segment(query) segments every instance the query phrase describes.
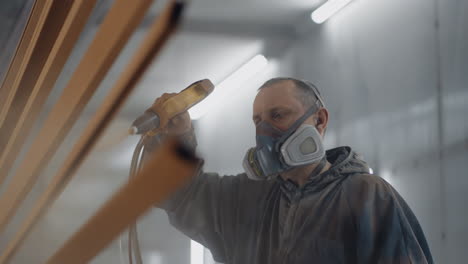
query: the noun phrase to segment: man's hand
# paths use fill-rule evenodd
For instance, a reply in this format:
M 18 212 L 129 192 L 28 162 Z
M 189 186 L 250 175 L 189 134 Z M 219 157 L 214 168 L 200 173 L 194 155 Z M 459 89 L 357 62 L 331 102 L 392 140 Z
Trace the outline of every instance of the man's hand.
M 182 136 L 188 133 L 192 132 L 192 125 L 189 113 L 186 111 L 172 118 L 169 122 L 166 128 L 162 128 L 162 129 L 166 129 L 169 134 L 178 136 Z M 162 104 L 168 99 L 178 94 L 176 93 L 164 93 L 161 97 L 157 98 L 155 102 L 156 105 L 161 104 Z
M 174 117 L 168 122 L 167 127 L 162 127 L 163 131 L 165 130 L 169 135 L 173 135 L 179 137 L 188 148 L 195 150 L 197 146 L 197 142 L 191 120 L 189 113 L 186 111 Z M 168 99 L 178 94 L 176 93 L 164 93 L 161 97 L 157 98 L 155 102 L 156 105 L 165 103 L 164 102 Z M 152 149 L 155 147 L 151 144 L 147 145 L 148 149 Z

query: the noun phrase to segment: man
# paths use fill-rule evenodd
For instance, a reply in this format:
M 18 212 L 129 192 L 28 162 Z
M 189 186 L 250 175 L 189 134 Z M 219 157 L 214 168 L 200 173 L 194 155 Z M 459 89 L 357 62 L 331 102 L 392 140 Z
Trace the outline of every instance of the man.
M 186 187 L 178 192 L 161 206 L 166 210 L 173 225 L 187 235 L 210 249 L 215 260 L 219 262 L 237 264 L 260 263 L 409 263 L 434 263 L 422 230 L 416 218 L 401 196 L 386 182 L 378 176 L 370 175 L 368 166 L 348 147 L 339 147 L 325 152 L 321 141 L 325 134 L 329 118 L 329 114 L 317 89 L 311 83 L 291 78 L 275 78 L 261 86 L 253 104 L 253 118 L 256 128 L 257 145 L 248 151 L 244 163 L 246 173 L 231 177 L 221 177 L 217 174 L 200 172 Z M 189 115 L 186 113 L 171 122 L 170 129 L 174 134 L 184 134 L 193 139 Z M 158 100 L 172 96 L 166 94 Z

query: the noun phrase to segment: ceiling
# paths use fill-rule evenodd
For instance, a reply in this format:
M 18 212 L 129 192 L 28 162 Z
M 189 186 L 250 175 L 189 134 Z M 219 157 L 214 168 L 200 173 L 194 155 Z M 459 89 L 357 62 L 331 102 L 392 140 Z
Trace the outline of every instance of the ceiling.
M 123 111 L 128 116 L 133 116 L 142 111 L 141 106 L 151 104 L 155 97 L 164 92 L 175 92 L 194 81 L 203 78 L 210 78 L 216 84 L 257 53 L 264 53 L 267 57 L 278 56 L 295 40 L 297 24 L 304 19 L 321 0 L 238 0 L 234 1 L 220 0 L 192 0 L 189 6 L 181 29 L 166 47 L 162 55 L 158 57 L 136 90 L 137 96 L 130 99 Z M 15 42 L 19 39 L 22 27 L 33 0 L 2 0 L 0 4 L 0 27 L 0 48 L 1 52 L 0 75 L 5 71 L 15 48 Z M 83 33 L 60 77 L 48 102 L 48 108 L 52 106 L 70 77 L 104 17 L 114 0 L 99 0 Z M 155 1 L 140 27 L 128 43 L 91 102 L 86 112 L 94 112 L 112 85 L 115 78 L 122 72 L 144 35 L 145 30 L 167 1 Z
M 192 19 L 201 19 L 239 21 L 258 22 L 268 24 L 291 24 L 301 15 L 305 12 L 310 11 L 315 7 L 320 0 L 240 0 L 233 1 L 229 0 L 195 0 L 191 2 L 192 5 L 188 15 Z

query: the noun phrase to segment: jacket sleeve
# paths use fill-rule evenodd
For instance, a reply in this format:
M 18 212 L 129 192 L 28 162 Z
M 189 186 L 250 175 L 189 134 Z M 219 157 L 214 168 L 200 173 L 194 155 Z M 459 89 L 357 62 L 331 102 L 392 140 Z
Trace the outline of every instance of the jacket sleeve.
M 357 263 L 400 264 L 423 264 L 427 263 L 432 264 L 433 260 L 429 248 L 422 230 L 417 219 L 409 207 L 403 199 L 392 186 L 378 176 L 372 175 L 360 175 L 353 179 L 347 193 L 352 196 L 349 198 L 351 210 L 354 217 L 355 231 L 356 253 Z
M 245 175 L 231 176 L 220 177 L 217 173 L 199 173 L 192 181 L 159 206 L 167 212 L 171 224 L 186 235 L 210 249 L 214 259 L 219 262 L 225 262 L 230 259 L 231 249 L 235 246 L 236 234 L 236 224 L 242 208 L 240 191 L 245 190 L 241 186 L 249 181 Z

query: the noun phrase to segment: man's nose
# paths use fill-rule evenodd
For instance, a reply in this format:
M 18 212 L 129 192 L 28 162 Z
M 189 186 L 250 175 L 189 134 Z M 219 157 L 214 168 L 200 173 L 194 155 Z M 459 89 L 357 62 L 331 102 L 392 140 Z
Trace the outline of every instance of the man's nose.
M 269 136 L 275 138 L 281 137 L 283 133 L 282 131 L 270 124 L 264 121 L 262 121 L 256 125 L 256 134 L 258 135 Z

